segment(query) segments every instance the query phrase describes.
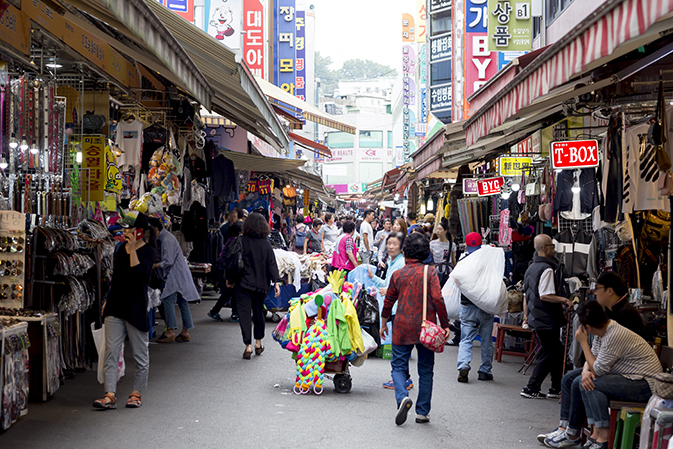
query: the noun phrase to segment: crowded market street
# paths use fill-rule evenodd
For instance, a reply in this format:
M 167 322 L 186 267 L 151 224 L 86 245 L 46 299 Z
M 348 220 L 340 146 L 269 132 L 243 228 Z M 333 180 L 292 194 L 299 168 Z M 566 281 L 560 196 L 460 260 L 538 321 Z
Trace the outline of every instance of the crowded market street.
M 269 338 L 275 324 L 267 322 L 266 351 L 250 361 L 240 360 L 240 331 L 238 323 L 212 321 L 205 314 L 214 301 L 207 300 L 191 307 L 195 322 L 191 342 L 150 346 L 151 362 L 149 388 L 144 392 L 142 409 L 93 410 L 90 403 L 101 393 L 94 370 L 65 381 L 58 394 L 46 403 L 30 404 L 29 412 L 2 436 L 2 448 L 60 449 L 81 448 L 115 449 L 122 446 L 202 448 L 238 447 L 243 448 L 307 448 L 348 446 L 374 448 L 419 447 L 465 447 L 538 448 L 536 436 L 553 428 L 558 418 L 558 401 L 523 399 L 518 393 L 528 378 L 518 373 L 523 358 L 504 356 L 502 364 L 494 364 L 494 382 L 479 382 L 474 378 L 467 384 L 457 384 L 455 366 L 458 348 L 449 346 L 436 359 L 431 423 L 427 426 L 414 423 L 412 418 L 399 428 L 392 422 L 395 411 L 394 393 L 380 386 L 390 377 L 390 361 L 371 357 L 361 368 L 352 368 L 353 386 L 349 394 L 337 394 L 328 380 L 323 395 L 295 395 L 292 391 L 296 370 L 289 353 Z M 127 349 L 127 375 L 119 384 L 120 396 L 131 390 L 133 361 Z M 416 382 L 418 378 L 412 363 L 411 377 Z M 410 392 L 414 400 L 418 391 L 416 386 Z M 230 310 L 224 309 L 222 315 L 227 318 Z M 479 360 L 475 350 L 475 363 Z

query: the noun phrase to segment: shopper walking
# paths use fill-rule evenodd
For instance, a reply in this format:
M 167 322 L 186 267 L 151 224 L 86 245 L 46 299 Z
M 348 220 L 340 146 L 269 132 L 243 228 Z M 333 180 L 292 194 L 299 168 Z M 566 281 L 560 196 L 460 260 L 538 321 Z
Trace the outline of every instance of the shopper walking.
M 434 352 L 419 343 L 423 317 L 423 289 L 424 267 L 422 263 L 430 254 L 429 243 L 425 236 L 415 233 L 406 237 L 403 247 L 406 266 L 392 274 L 383 309 L 380 336 L 384 340 L 388 331 L 387 324 L 392 312 L 393 306 L 398 302 L 398 309 L 392 331 L 393 337 L 391 367 L 398 409 L 395 419 L 397 426 L 406 422 L 407 415 L 413 404 L 406 387 L 407 375 L 409 371 L 409 359 L 415 346 L 418 358 L 419 390 L 416 408 L 416 423 L 428 423 L 430 410 L 433 384 Z M 435 270 L 429 270 L 427 286 L 427 319 L 436 323 L 438 318 L 447 335 L 449 322 L 438 279 Z
M 230 226 L 238 222 L 239 216 L 238 212 L 236 209 L 232 209 L 228 214 L 228 218 L 226 222 L 220 227 L 220 232 L 225 239 L 229 238 L 228 237 L 228 230 Z
M 534 247 L 537 253 L 524 276 L 524 289 L 527 306 L 528 326 L 537 334 L 541 347 L 537 357 L 537 362 L 527 385 L 521 391 L 521 396 L 528 398 L 559 398 L 561 391 L 561 382 L 563 374 L 563 368 L 564 346 L 560 339 L 560 329 L 566 322 L 563 306 L 572 307 L 571 301 L 558 295 L 557 288 L 562 280 L 563 275 L 560 271 L 555 275 L 558 266 L 558 262 L 555 257 L 556 253 L 554 244 L 549 236 L 543 234 L 535 237 L 534 242 Z M 551 373 L 551 387 L 546 395 L 540 391 L 543 381 Z
M 374 244 L 377 249 L 377 259 L 380 263 L 386 252 L 387 240 L 392 231 L 392 223 L 390 219 L 386 218 L 383 222 L 383 228 L 377 232 L 374 240 Z
M 360 226 L 360 232 L 362 243 L 360 250 L 360 256 L 362 264 L 369 264 L 374 250 L 374 232 L 371 224 L 374 219 L 375 212 L 369 208 L 365 213 L 364 219 Z
M 200 296 L 196 288 L 190 271 L 178 241 L 174 235 L 164 228 L 159 220 L 155 218 L 150 218 L 149 223 L 158 235 L 157 243 L 161 260 L 154 267 L 163 269 L 165 281 L 165 286 L 161 294 L 161 299 L 164 305 L 164 310 L 166 330 L 156 341 L 160 343 L 168 343 L 176 341 L 183 342 L 190 342 L 189 330 L 194 327 L 188 301 L 200 300 Z M 175 335 L 178 328 L 175 308 L 176 302 L 180 310 L 182 325 L 182 329 L 179 335 Z
M 479 334 L 481 341 L 481 361 L 478 373 L 478 380 L 486 381 L 493 380 L 492 369 L 493 355 L 494 351 L 492 337 L 494 315 L 479 308 L 461 293 L 461 307 L 460 311 L 461 333 L 457 363 L 457 368 L 459 372 L 458 382 L 467 383 L 473 351 L 473 342 Z M 482 238 L 478 233 L 472 232 L 465 237 L 467 252 L 463 255 L 462 260 L 480 249 L 482 245 Z
M 457 247 L 453 242 L 451 234 L 448 231 L 448 220 L 443 218 L 434 231 L 434 235 L 436 238 L 430 241 L 430 248 L 432 252 L 434 265 L 435 265 L 440 281 L 440 285 L 443 286 L 452 270 L 456 265 L 456 253 Z
M 242 231 L 241 226 L 236 222 L 228 228 L 228 238 L 217 260 L 216 266 L 218 278 L 221 286 L 221 294 L 219 299 L 207 315 L 214 320 L 222 322 L 224 320 L 219 313 L 228 300 L 230 302 L 232 311 L 229 322 L 238 322 L 239 320 L 233 288 L 227 288 L 225 272 L 226 268 L 227 252 L 231 245 L 235 243 Z
M 357 258 L 357 248 L 353 236 L 355 232 L 355 224 L 350 220 L 346 220 L 343 225 L 343 233 L 332 256 L 332 268 L 339 270 L 344 270 L 346 275 L 358 265 Z
M 137 408 L 141 406 L 141 392 L 147 388 L 149 369 L 149 352 L 148 348 L 150 323 L 149 319 L 147 290 L 153 265 L 158 258 L 155 246 L 156 235 L 152 237 L 147 215 L 133 211 L 126 215 L 119 223 L 123 228 L 125 243 L 118 244 L 114 255 L 112 280 L 107 299 L 102 308 L 105 327 L 105 396 L 93 402 L 93 407 L 101 409 L 115 409 L 119 358 L 124 340 L 128 337 L 136 365 L 133 390 L 126 403 L 126 407 Z
M 295 221 L 295 225 L 292 230 L 292 238 L 294 250 L 300 255 L 304 255 L 304 251 L 307 227 L 304 221 L 303 215 L 297 214 Z
M 324 253 L 328 255 L 332 254 L 335 248 L 338 241 L 339 229 L 335 222 L 334 214 L 330 213 L 325 213 L 325 224 L 320 228 L 320 232 L 322 236 L 322 243 L 321 248 Z
M 322 221 L 316 217 L 312 222 L 312 228 L 307 231 L 306 236 L 304 243 L 304 254 L 308 254 L 317 253 L 321 252 L 322 246 L 322 235 L 320 234 L 320 230 L 322 226 Z
M 280 295 L 280 278 L 274 252 L 268 239 L 270 231 L 268 223 L 264 216 L 254 211 L 249 215 L 244 224 L 241 238 L 243 260 L 245 267 L 244 273 L 240 280 L 226 278 L 228 288 L 235 288 L 235 298 L 239 314 L 239 319 L 243 341 L 245 348 L 243 359 L 250 360 L 252 352 L 252 322 L 254 322 L 255 354 L 260 356 L 265 349 L 262 342 L 265 335 L 265 319 L 264 302 L 273 280 L 276 298 Z

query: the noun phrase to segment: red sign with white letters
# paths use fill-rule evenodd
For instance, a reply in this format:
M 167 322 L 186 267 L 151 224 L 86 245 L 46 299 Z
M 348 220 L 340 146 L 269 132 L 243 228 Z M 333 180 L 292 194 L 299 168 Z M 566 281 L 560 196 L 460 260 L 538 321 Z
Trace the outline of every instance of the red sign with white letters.
M 481 179 L 477 181 L 478 193 L 479 196 L 487 196 L 499 194 L 501 193 L 501 189 L 504 183 L 504 178 L 502 177 L 495 178 Z
M 266 62 L 265 57 L 264 16 L 264 6 L 260 0 L 244 0 L 244 28 L 246 32 L 243 36 L 243 53 L 244 59 L 252 74 L 265 79 L 265 68 Z
M 551 153 L 554 169 L 575 169 L 596 167 L 599 163 L 598 156 L 598 144 L 597 140 L 577 140 L 575 141 L 560 141 L 551 143 Z

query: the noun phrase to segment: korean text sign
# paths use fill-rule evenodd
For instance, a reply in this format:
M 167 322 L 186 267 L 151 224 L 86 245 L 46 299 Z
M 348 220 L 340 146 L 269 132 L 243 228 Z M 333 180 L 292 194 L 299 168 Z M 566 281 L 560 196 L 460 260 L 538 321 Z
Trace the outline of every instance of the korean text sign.
M 598 144 L 597 140 L 578 140 L 576 141 L 559 141 L 551 143 L 551 152 L 553 165 L 554 169 L 574 169 L 595 167 L 598 166 Z
M 523 171 L 528 171 L 532 165 L 532 157 L 520 157 L 504 156 L 499 159 L 499 175 L 508 177 L 521 176 Z
M 295 40 L 296 28 L 296 21 L 295 0 L 278 0 L 275 4 L 275 20 L 276 28 L 275 45 L 276 49 L 275 70 L 275 84 L 290 94 L 295 95 L 295 83 L 296 69 L 295 65 L 296 53 L 296 44 Z
M 104 201 L 104 190 L 106 183 L 105 137 L 101 135 L 84 135 L 83 140 L 82 169 L 89 169 L 88 181 L 89 193 L 89 201 Z M 87 176 L 86 171 L 83 174 L 85 189 L 86 192 Z
M 488 0 L 488 25 L 489 49 L 493 51 L 530 51 L 532 43 L 532 27 L 531 0 Z
M 305 11 L 296 11 L 296 20 L 295 25 L 296 31 L 295 40 L 296 54 L 295 67 L 296 71 L 295 86 L 295 95 L 304 102 L 306 99 L 306 92 L 305 81 L 306 77 L 305 60 Z M 303 118 L 302 117 L 301 113 L 297 113 L 299 119 Z
M 487 196 L 499 194 L 501 193 L 501 189 L 504 183 L 504 178 L 502 177 L 493 178 L 481 179 L 477 181 L 478 193 L 479 196 Z
M 464 97 L 468 98 L 492 77 L 498 72 L 498 55 L 489 50 L 487 27 L 491 21 L 488 15 L 488 11 L 486 0 L 466 0 L 465 41 L 465 80 Z
M 244 54 L 245 61 L 253 74 L 262 78 L 266 78 L 266 52 L 264 27 L 265 21 L 264 6 L 260 0 L 244 0 L 244 27 L 246 32 L 243 36 Z

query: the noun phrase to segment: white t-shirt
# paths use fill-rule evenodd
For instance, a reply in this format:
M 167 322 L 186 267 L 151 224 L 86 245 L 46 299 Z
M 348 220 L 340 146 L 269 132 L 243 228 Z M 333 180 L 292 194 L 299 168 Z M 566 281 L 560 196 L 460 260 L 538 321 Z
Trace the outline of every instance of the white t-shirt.
M 543 272 L 541 277 L 538 289 L 538 293 L 540 297 L 547 295 L 556 295 L 556 292 L 554 280 L 554 274 L 553 269 L 549 268 Z
M 433 256 L 434 263 L 437 264 L 444 262 L 446 259 L 451 264 L 451 255 L 457 250 L 455 243 L 449 242 L 441 242 L 438 240 L 432 240 L 430 243 L 430 248 L 432 252 Z
M 118 159 L 118 163 L 120 168 L 126 165 L 140 166 L 141 161 L 141 154 L 143 138 L 143 123 L 137 120 L 128 121 L 122 120 L 117 127 L 117 144 L 123 152 Z
M 339 230 L 334 222 L 331 226 L 327 225 L 328 224 L 323 224 L 320 229 L 320 233 L 324 236 L 324 242 L 326 249 L 329 247 L 332 249 L 334 248 L 338 240 Z
M 370 252 L 374 250 L 374 239 L 373 230 L 371 226 L 367 221 L 363 221 L 360 228 L 360 233 L 362 236 L 362 241 L 361 250 L 367 251 L 368 246 Z M 367 245 L 365 243 L 365 239 L 367 239 Z

